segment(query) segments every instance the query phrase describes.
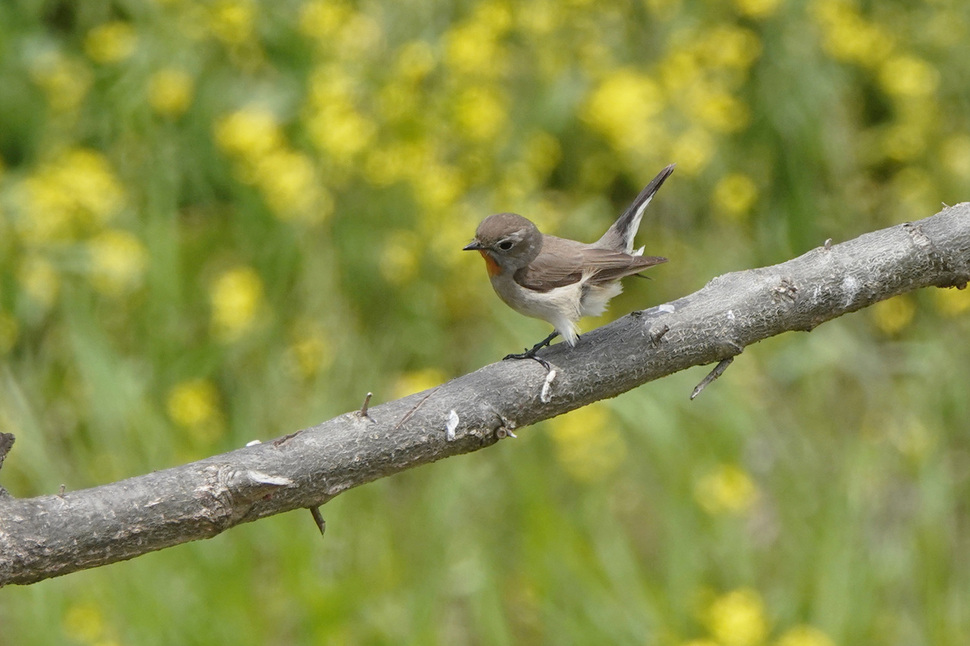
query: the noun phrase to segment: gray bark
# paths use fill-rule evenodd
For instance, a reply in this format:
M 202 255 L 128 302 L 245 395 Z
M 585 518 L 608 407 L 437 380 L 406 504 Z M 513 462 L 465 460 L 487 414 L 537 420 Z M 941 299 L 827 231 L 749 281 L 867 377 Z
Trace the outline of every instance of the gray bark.
M 318 507 L 348 489 L 416 466 L 489 446 L 513 431 L 692 366 L 723 362 L 754 342 L 788 331 L 807 331 L 824 322 L 901 293 L 928 286 L 964 288 L 970 277 L 970 204 L 964 202 L 921 221 L 880 230 L 837 245 L 819 247 L 783 264 L 722 275 L 697 292 L 670 303 L 634 313 L 584 335 L 575 349 L 557 345 L 540 353 L 555 369 L 552 380 L 535 360 L 497 362 L 424 392 L 338 417 L 288 436 L 184 465 L 89 489 L 20 500 L 0 489 L 0 585 L 29 583 L 130 558 L 184 542 L 213 537 L 238 524 L 295 509 Z

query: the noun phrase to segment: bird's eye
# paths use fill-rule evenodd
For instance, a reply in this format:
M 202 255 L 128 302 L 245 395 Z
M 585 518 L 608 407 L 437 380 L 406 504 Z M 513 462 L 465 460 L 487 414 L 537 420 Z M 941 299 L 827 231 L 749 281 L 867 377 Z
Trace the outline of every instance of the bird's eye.
M 499 249 L 506 251 L 511 249 L 514 243 L 510 240 L 504 240 L 498 244 Z

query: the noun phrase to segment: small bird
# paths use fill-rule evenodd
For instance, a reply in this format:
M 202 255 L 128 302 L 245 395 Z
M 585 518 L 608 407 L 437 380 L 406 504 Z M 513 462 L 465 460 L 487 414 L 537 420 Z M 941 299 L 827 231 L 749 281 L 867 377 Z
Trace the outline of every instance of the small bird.
M 521 314 L 544 320 L 554 326 L 555 331 L 531 349 L 519 354 L 511 354 L 504 358 L 532 358 L 549 367 L 534 354 L 560 334 L 571 348 L 579 339 L 577 323 L 581 317 L 601 315 L 610 300 L 622 291 L 621 278 L 638 273 L 649 267 L 666 262 L 666 257 L 644 256 L 642 247 L 634 251 L 633 242 L 644 212 L 656 192 L 676 167 L 673 163 L 662 170 L 645 188 L 599 240 L 589 244 L 541 233 L 534 223 L 518 214 L 502 213 L 488 216 L 478 226 L 474 239 L 463 250 L 480 252 L 485 261 L 487 271 L 494 290 L 507 305 Z

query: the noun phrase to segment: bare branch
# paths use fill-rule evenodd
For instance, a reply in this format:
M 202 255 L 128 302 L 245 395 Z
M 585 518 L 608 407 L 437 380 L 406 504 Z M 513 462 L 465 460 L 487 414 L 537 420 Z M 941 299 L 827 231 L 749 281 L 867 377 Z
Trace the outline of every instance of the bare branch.
M 85 490 L 26 499 L 0 495 L 0 584 L 23 584 L 126 559 L 188 541 L 209 538 L 239 524 L 294 509 L 315 508 L 348 489 L 412 467 L 483 448 L 522 428 L 692 366 L 724 362 L 750 344 L 787 331 L 812 329 L 819 324 L 903 292 L 930 286 L 963 288 L 970 279 L 970 205 L 965 202 L 927 219 L 874 232 L 838 245 L 825 245 L 780 265 L 722 275 L 694 294 L 626 317 L 584 335 L 575 349 L 557 345 L 541 352 L 554 374 L 532 361 L 511 361 L 492 364 L 419 394 L 347 414 L 271 442 L 260 443 L 200 461 Z

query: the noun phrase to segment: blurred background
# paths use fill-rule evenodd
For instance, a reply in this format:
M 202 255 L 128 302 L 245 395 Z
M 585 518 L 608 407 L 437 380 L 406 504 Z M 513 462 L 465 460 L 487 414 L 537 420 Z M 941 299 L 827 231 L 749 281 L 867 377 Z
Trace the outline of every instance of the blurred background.
M 368 390 L 382 402 L 438 384 L 540 340 L 550 328 L 506 309 L 491 291 L 480 257 L 460 251 L 484 215 L 505 210 L 523 213 L 547 232 L 593 241 L 665 163 L 679 164 L 648 212 L 637 243 L 671 261 L 651 271 L 652 281 L 630 281 L 605 318 L 584 321 L 584 329 L 692 292 L 720 273 L 780 262 L 822 244 L 928 215 L 970 197 L 970 6 L 963 0 L 857 2 L 852 0 L 368 1 L 5 0 L 0 6 L 0 427 L 18 437 L 0 480 L 13 495 L 26 497 L 94 486 L 279 436 L 357 408 Z M 804 334 L 788 334 L 751 347 L 695 402 L 687 396 L 709 369 L 701 366 L 526 430 L 493 448 L 428 466 L 347 492 L 323 508 L 329 531 L 323 543 L 307 512 L 279 516 L 124 563 L 0 592 L 0 644 L 650 644 L 684 646 L 964 645 L 970 632 L 970 298 L 964 290 L 930 290 L 904 295 Z

